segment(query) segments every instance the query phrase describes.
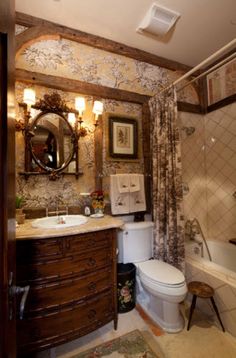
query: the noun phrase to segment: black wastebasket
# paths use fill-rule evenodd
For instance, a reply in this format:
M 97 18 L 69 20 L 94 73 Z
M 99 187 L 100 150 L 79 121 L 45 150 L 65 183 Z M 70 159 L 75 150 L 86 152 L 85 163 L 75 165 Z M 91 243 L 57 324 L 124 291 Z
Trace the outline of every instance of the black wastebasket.
M 132 310 L 135 306 L 135 277 L 136 269 L 135 265 L 131 263 L 125 264 L 119 263 L 117 266 L 117 284 L 118 306 L 118 312 L 120 313 L 124 313 Z

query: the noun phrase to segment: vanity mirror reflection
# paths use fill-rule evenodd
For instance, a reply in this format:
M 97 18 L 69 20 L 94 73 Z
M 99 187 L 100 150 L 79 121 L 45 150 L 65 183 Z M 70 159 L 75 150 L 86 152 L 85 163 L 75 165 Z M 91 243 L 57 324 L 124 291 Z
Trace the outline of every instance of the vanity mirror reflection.
M 58 93 L 54 92 L 51 95 L 47 94 L 43 96 L 45 97 L 29 107 L 29 104 L 21 104 L 24 108 L 24 123 L 20 129 L 23 130 L 25 141 L 25 170 L 22 174 L 26 177 L 33 175 L 48 174 L 50 179 L 54 180 L 60 177 L 61 174 L 71 174 L 77 177 L 82 174 L 79 170 L 78 141 L 80 137 L 86 135 L 86 130 L 83 130 L 80 122 L 76 120 L 77 111 L 67 106 Z M 73 125 L 68 121 L 69 113 L 74 113 L 75 120 Z M 37 110 L 37 115 L 31 118 L 31 108 Z M 80 128 L 77 127 L 79 123 Z

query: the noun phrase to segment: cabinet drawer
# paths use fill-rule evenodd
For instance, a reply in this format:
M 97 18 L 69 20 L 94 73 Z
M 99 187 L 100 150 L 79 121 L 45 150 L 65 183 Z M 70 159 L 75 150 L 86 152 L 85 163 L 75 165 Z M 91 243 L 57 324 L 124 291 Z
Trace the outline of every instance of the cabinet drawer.
M 66 253 L 79 253 L 93 249 L 99 250 L 100 249 L 104 249 L 112 246 L 112 239 L 111 230 L 107 230 L 105 231 L 100 231 L 73 236 L 69 238 L 66 238 Z
M 16 257 L 17 263 L 23 263 L 34 262 L 35 260 L 44 258 L 47 259 L 59 257 L 62 257 L 63 253 L 63 247 L 62 242 L 60 238 L 51 238 L 49 239 L 26 240 L 17 240 L 16 242 L 17 248 L 16 253 Z
M 22 265 L 18 265 L 17 276 L 17 281 L 19 285 L 32 284 L 35 280 L 35 282 L 40 283 L 52 281 L 56 279 L 69 277 L 72 276 L 80 276 L 107 266 L 111 266 L 112 258 L 112 254 L 111 249 L 96 251 L 98 250 L 92 250 L 83 254 L 73 255 L 69 256 L 56 260 L 51 260 L 46 262 L 42 260 L 41 262 Z
M 86 251 L 95 250 L 105 249 L 111 247 L 112 243 L 112 230 L 104 230 L 106 231 L 101 231 L 83 234 L 64 237 L 44 239 L 20 240 L 17 241 L 17 263 L 21 264 L 26 263 L 34 262 L 38 260 L 43 260 L 47 261 L 49 259 L 58 258 L 69 255 L 77 253 L 82 253 Z
M 21 352 L 33 350 L 37 347 L 46 347 L 54 342 L 61 342 L 68 340 L 68 336 L 80 336 L 89 332 L 114 319 L 112 293 L 112 291 L 107 291 L 105 294 L 99 295 L 95 298 L 87 301 L 86 303 L 78 304 L 69 309 L 61 310 L 52 314 L 46 315 L 40 317 L 18 321 L 17 329 L 18 335 L 18 346 Z
M 54 309 L 62 308 L 64 306 L 78 302 L 78 301 L 90 298 L 95 295 L 112 287 L 112 271 L 107 269 L 107 270 L 98 271 L 78 278 L 63 280 L 59 280 L 50 284 L 34 286 L 30 288 L 29 294 L 27 299 L 25 317 L 40 314 L 41 310 L 45 312 Z

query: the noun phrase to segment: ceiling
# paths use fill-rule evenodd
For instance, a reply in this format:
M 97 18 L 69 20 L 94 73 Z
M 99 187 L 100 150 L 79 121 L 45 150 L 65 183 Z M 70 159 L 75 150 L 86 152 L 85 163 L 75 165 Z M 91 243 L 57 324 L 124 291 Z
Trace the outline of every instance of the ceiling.
M 76 29 L 116 41 L 186 65 L 195 66 L 216 51 L 228 43 L 236 37 L 236 0 L 124 0 L 15 0 L 16 4 L 16 11 L 20 12 L 44 19 Z M 153 2 L 178 12 L 182 15 L 177 22 L 175 27 L 167 33 L 164 37 L 139 34 L 136 30 L 150 6 Z

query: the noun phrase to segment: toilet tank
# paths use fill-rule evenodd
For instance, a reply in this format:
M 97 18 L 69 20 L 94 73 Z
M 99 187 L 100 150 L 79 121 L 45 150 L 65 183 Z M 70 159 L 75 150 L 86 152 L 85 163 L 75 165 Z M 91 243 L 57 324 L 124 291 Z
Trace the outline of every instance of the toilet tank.
M 118 251 L 119 249 L 118 258 L 118 262 L 123 263 L 133 263 L 138 262 L 145 261 L 151 258 L 153 253 L 153 226 L 154 226 L 153 222 L 128 222 L 124 224 L 123 229 L 118 232 Z

